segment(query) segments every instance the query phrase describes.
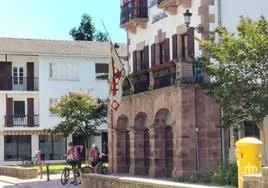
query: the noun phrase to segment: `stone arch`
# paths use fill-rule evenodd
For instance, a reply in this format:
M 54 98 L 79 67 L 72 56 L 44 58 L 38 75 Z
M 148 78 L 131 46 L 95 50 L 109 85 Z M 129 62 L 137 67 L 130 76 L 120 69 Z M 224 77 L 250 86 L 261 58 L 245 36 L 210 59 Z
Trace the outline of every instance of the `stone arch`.
M 117 119 L 115 140 L 116 140 L 115 145 L 116 153 L 115 151 L 116 156 L 115 156 L 117 160 L 116 161 L 116 172 L 119 173 L 127 173 L 129 172 L 130 154 L 129 147 L 130 149 L 130 143 L 128 125 L 128 121 L 129 123 L 128 117 L 124 115 L 120 115 L 118 119 Z
M 154 123 L 150 131 L 150 137 L 151 153 L 155 153 L 155 155 L 151 156 L 151 158 L 150 175 L 156 177 L 165 177 L 169 176 L 169 178 L 172 174 L 173 166 L 173 140 L 172 119 L 171 114 L 169 110 L 167 109 L 159 109 L 155 115 Z
M 166 127 L 166 125 L 170 125 L 172 124 L 172 120 L 170 111 L 166 109 L 161 109 L 159 110 L 158 110 L 155 116 L 154 123 L 155 126 L 160 125 L 162 126 L 160 127 Z
M 145 163 L 149 160 L 150 146 L 149 147 L 148 144 L 149 138 L 145 136 L 148 136 L 148 129 L 146 129 L 147 125 L 147 115 L 143 112 L 139 112 L 136 116 L 134 121 L 134 125 L 130 135 L 131 145 L 131 158 L 130 173 L 134 175 L 145 175 L 146 173 L 146 164 L 149 169 L 148 164 L 150 163 Z M 147 161 L 145 159 L 147 156 Z

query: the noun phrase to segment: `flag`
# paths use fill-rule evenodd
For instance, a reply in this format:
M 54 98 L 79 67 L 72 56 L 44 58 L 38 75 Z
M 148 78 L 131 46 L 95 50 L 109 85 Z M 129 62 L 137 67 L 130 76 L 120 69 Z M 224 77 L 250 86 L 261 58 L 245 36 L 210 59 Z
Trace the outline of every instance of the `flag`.
M 110 105 L 113 110 L 117 110 L 119 106 L 122 99 L 123 89 L 122 87 L 124 79 L 126 78 L 126 71 L 125 71 L 123 63 L 121 61 L 120 57 L 119 57 L 117 52 L 113 45 L 111 43 L 111 54 L 109 66 L 109 76 L 108 81 L 109 79 L 109 91 Z

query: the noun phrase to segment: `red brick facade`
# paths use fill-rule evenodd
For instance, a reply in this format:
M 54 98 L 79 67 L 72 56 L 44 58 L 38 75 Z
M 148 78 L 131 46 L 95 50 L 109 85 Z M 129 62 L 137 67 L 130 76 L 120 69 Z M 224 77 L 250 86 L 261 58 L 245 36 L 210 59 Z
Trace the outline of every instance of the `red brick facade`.
M 196 139 L 198 139 L 198 149 L 200 165 L 200 171 L 210 170 L 216 167 L 220 162 L 221 147 L 220 138 L 220 129 L 218 128 L 219 116 L 219 109 L 210 98 L 210 97 L 194 85 L 186 85 L 178 84 L 173 86 L 146 92 L 126 97 L 124 97 L 120 107 L 117 111 L 109 114 L 109 162 L 113 171 L 117 173 L 129 173 L 135 175 L 148 175 L 154 177 L 164 177 L 171 176 L 175 177 L 184 173 L 192 173 L 197 171 L 197 150 Z M 195 131 L 198 127 L 198 132 Z

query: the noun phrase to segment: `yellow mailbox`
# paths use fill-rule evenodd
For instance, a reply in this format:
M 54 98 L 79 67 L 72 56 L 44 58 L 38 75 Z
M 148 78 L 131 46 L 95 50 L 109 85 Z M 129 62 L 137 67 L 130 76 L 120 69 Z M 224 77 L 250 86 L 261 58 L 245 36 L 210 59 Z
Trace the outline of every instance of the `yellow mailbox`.
M 239 140 L 236 143 L 236 154 L 238 169 L 238 178 L 239 188 L 243 188 L 243 176 L 246 175 L 260 173 L 261 167 L 261 148 L 262 142 L 259 140 L 255 138 L 251 137 L 247 137 Z

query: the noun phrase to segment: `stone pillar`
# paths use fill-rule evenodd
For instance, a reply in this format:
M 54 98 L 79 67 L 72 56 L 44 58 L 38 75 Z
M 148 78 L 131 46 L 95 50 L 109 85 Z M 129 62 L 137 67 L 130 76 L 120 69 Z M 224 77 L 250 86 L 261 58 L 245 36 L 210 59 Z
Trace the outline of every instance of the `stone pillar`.
M 181 63 L 179 62 L 175 62 L 176 74 L 175 82 L 176 84 L 180 82 L 181 74 Z
M 189 83 L 187 82 L 192 82 L 194 81 L 193 72 L 193 60 L 188 59 L 187 61 L 180 61 L 180 79 L 182 83 L 186 82 Z
M 114 164 L 113 168 L 116 174 L 117 173 L 128 173 L 129 169 L 127 168 L 129 168 L 127 164 L 126 147 L 126 132 L 122 132 L 118 130 L 116 130 L 115 136 L 113 144 L 114 150 L 113 159 L 114 157 Z
M 31 138 L 31 156 L 34 157 L 36 153 L 39 149 L 39 136 L 37 135 L 32 135 Z M 41 150 L 43 149 L 41 148 L 40 148 Z
M 136 130 L 132 129 L 130 132 L 130 167 L 129 172 L 133 175 L 145 175 L 145 171 L 144 154 L 144 130 Z
M 150 154 L 150 164 L 149 175 L 152 177 L 166 177 L 165 157 L 165 129 L 161 127 L 157 127 L 156 128 L 154 124 L 152 129 L 150 129 Z
M 4 135 L 0 135 L 0 164 L 4 162 Z
M 154 88 L 155 82 L 154 78 L 154 74 L 152 70 L 149 70 L 149 90 L 153 90 Z
M 262 167 L 261 171 L 262 183 L 263 186 L 261 187 L 265 188 L 268 187 L 268 167 Z M 255 188 L 257 188 L 256 186 Z

